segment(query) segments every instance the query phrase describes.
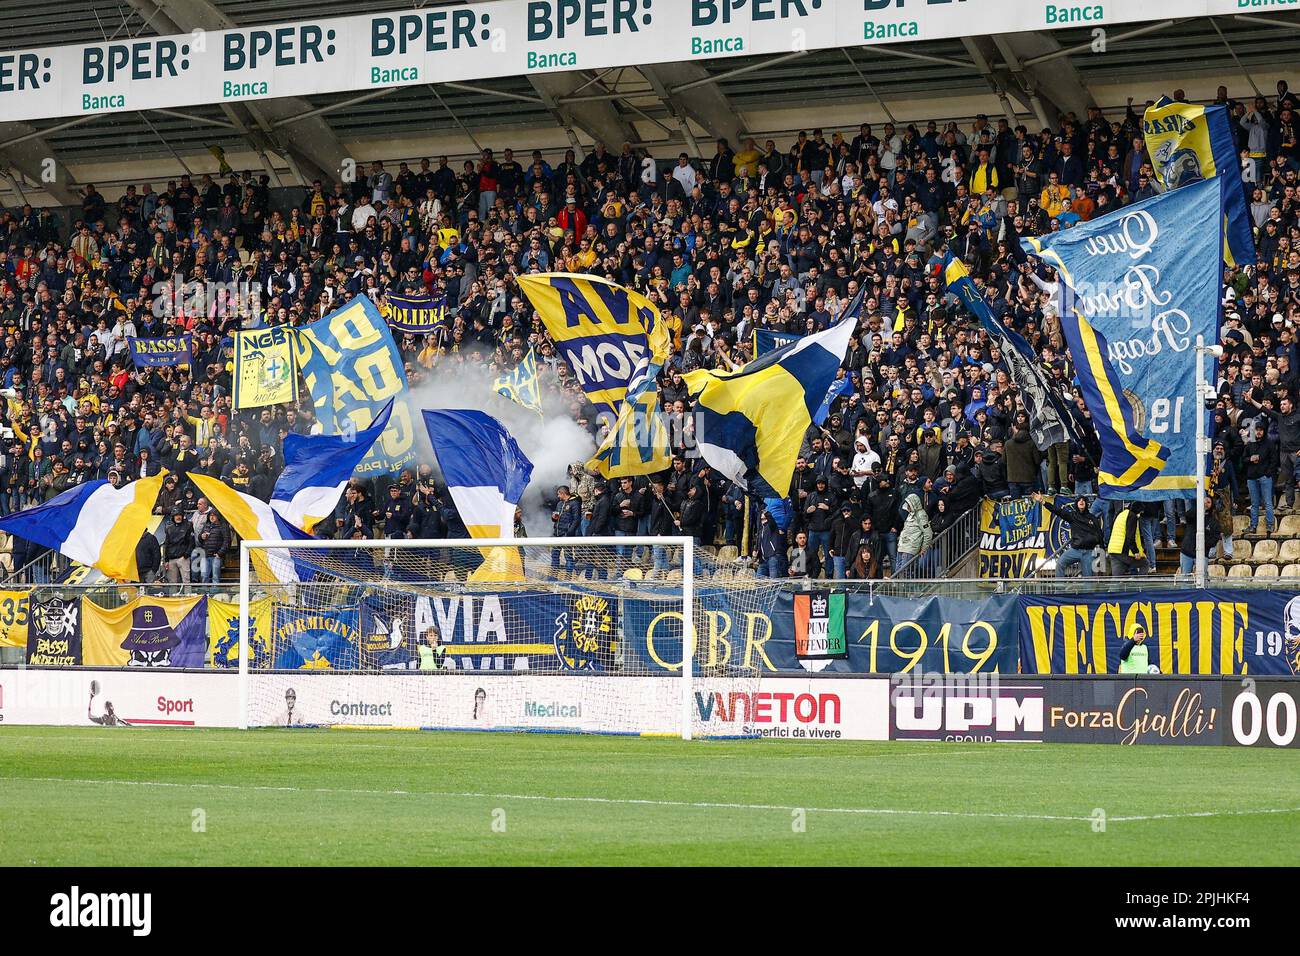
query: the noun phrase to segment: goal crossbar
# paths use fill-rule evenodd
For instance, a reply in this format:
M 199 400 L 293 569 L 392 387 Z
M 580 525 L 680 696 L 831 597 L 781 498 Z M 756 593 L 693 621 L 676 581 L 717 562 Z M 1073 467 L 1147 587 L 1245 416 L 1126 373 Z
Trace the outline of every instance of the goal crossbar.
M 492 548 L 639 547 L 680 547 L 682 555 L 681 579 L 683 624 L 680 709 L 682 739 L 691 739 L 695 642 L 694 613 L 694 583 L 695 539 L 689 536 L 628 536 L 430 539 L 298 540 L 241 540 L 239 550 L 239 725 L 242 730 L 249 728 L 250 680 L 250 656 L 249 627 L 252 586 L 252 552 L 256 550 L 312 551 L 355 550 L 359 548 L 394 550 L 479 550 Z

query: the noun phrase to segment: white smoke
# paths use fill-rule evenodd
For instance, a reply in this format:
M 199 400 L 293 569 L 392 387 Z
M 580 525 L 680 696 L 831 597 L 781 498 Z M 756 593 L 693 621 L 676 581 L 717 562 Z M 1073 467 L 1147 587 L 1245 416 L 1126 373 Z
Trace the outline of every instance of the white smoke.
M 520 503 L 525 526 L 530 536 L 543 537 L 553 534 L 550 504 L 556 499 L 555 490 L 561 484 L 571 485 L 568 468 L 575 462 L 586 462 L 595 451 L 595 443 L 590 434 L 574 420 L 569 400 L 552 389 L 542 389 L 542 416 L 496 393 L 491 386 L 499 374 L 472 360 L 460 362 L 444 357 L 434 369 L 423 373 L 423 380 L 411 389 L 409 401 L 416 434 L 419 462 L 438 468 L 421 415 L 423 409 L 477 409 L 493 416 L 505 426 L 534 465 L 531 480 Z

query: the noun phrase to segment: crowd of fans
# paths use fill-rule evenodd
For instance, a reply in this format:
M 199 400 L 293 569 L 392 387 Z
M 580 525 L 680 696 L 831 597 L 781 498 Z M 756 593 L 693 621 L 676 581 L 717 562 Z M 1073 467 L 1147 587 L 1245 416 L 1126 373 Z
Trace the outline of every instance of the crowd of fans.
M 229 333 L 254 323 L 304 325 L 355 296 L 425 292 L 446 296 L 454 319 L 438 334 L 397 336 L 411 385 L 473 363 L 507 371 L 535 348 L 544 388 L 567 397 L 573 417 L 596 434 L 601 425 L 514 280 L 527 271 L 586 271 L 634 287 L 658 304 L 671 329 L 674 353 L 658 384 L 665 409 L 689 414 L 683 371 L 735 367 L 750 359 L 755 328 L 804 333 L 828 327 L 865 285 L 863 317 L 843 365 L 853 387 L 806 437 L 786 507 L 763 508 L 707 467 L 682 429 L 672 470 L 659 478 L 603 482 L 578 467 L 556 501 L 551 534 L 679 533 L 746 549 L 759 574 L 868 578 L 939 569 L 925 559 L 936 537 L 985 498 L 1057 491 L 1083 495 L 1105 548 L 1115 518 L 1095 503 L 1095 447 L 1037 449 L 1004 362 L 972 317 L 945 293 L 936 264 L 944 246 L 966 262 L 992 309 L 1032 343 L 1047 374 L 1069 394 L 1073 373 L 1057 321 L 1030 276 L 1018 239 L 1069 227 L 1159 191 L 1132 100 L 1123 115 L 1067 114 L 1057 128 L 1037 130 L 980 115 L 971 123 L 864 124 L 848 135 L 815 128 L 788 141 L 717 142 L 712 156 L 665 159 L 628 146 L 560 157 L 484 150 L 477 162 L 374 163 L 352 182 L 316 182 L 304 192 L 271 191 L 267 175 L 184 176 L 160 189 L 130 186 L 112 202 L 88 184 L 79 210 L 13 209 L 0 212 L 0 452 L 0 511 L 42 503 L 75 483 L 101 478 L 124 484 L 167 467 L 160 555 L 142 554 L 154 574 L 216 580 L 231 536 L 183 475 L 201 471 L 265 499 L 279 471 L 283 436 L 318 428 L 306 391 L 298 406 L 232 410 Z M 1300 313 L 1300 129 L 1296 95 L 1278 81 L 1276 96 L 1233 101 L 1221 86 L 1217 100 L 1230 106 L 1257 243 L 1257 261 L 1225 274 L 1224 355 L 1213 421 L 1216 516 L 1249 495 L 1252 521 L 1274 522 L 1276 497 L 1293 508 L 1300 450 L 1296 337 Z M 465 535 L 449 499 L 426 468 L 349 489 L 326 536 L 368 537 Z M 1129 558 L 1176 539 L 1185 508 L 1174 502 L 1136 508 Z M 190 366 L 135 369 L 127 340 L 193 332 Z M 15 567 L 37 550 L 15 540 Z

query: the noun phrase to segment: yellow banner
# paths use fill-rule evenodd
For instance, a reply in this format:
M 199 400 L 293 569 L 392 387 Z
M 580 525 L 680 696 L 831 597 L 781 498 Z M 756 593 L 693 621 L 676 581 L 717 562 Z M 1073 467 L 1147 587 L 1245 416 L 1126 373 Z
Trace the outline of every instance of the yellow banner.
M 290 330 L 284 327 L 260 329 L 234 332 L 234 406 L 238 409 L 297 402 L 297 378 Z
M 0 646 L 26 648 L 27 643 L 29 612 L 29 593 L 24 591 L 0 591 Z
M 82 602 L 83 663 L 88 666 L 203 667 L 207 656 L 208 628 L 205 597 L 158 598 L 139 597 L 118 608 L 106 609 L 85 598 Z
M 237 668 L 239 663 L 239 605 L 235 602 L 208 600 L 208 649 L 207 666 L 219 668 Z M 271 646 L 270 641 L 272 618 L 272 600 L 268 597 L 249 603 L 249 618 L 250 666 L 269 666 Z

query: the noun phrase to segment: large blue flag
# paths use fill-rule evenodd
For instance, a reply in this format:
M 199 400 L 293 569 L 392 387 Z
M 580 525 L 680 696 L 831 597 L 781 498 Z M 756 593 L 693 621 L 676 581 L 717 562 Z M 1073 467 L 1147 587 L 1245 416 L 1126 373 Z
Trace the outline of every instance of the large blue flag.
M 1092 326 L 1079 307 L 1074 290 L 1062 278 L 1055 292 L 1062 331 L 1074 362 L 1076 376 L 1084 402 L 1090 412 L 1102 449 L 1101 463 L 1097 466 L 1099 493 L 1102 498 L 1126 499 L 1132 497 L 1132 492 L 1149 486 L 1163 470 L 1170 453 L 1158 442 L 1143 436 L 1136 422 L 1134 406 L 1126 398 L 1117 373 L 1109 357 L 1107 339 Z
M 1113 213 L 1037 239 L 1021 240 L 1025 250 L 1055 268 L 1077 295 L 1083 315 L 1104 339 L 1125 400 L 1132 405 L 1136 432 L 1153 438 L 1170 451 L 1165 468 L 1145 486 L 1125 496 L 1135 500 L 1159 500 L 1171 497 L 1192 498 L 1195 486 L 1195 346 L 1198 335 L 1209 345 L 1218 341 L 1223 218 L 1219 181 L 1203 180 L 1117 210 Z M 1215 371 L 1209 368 L 1206 378 L 1213 382 Z

